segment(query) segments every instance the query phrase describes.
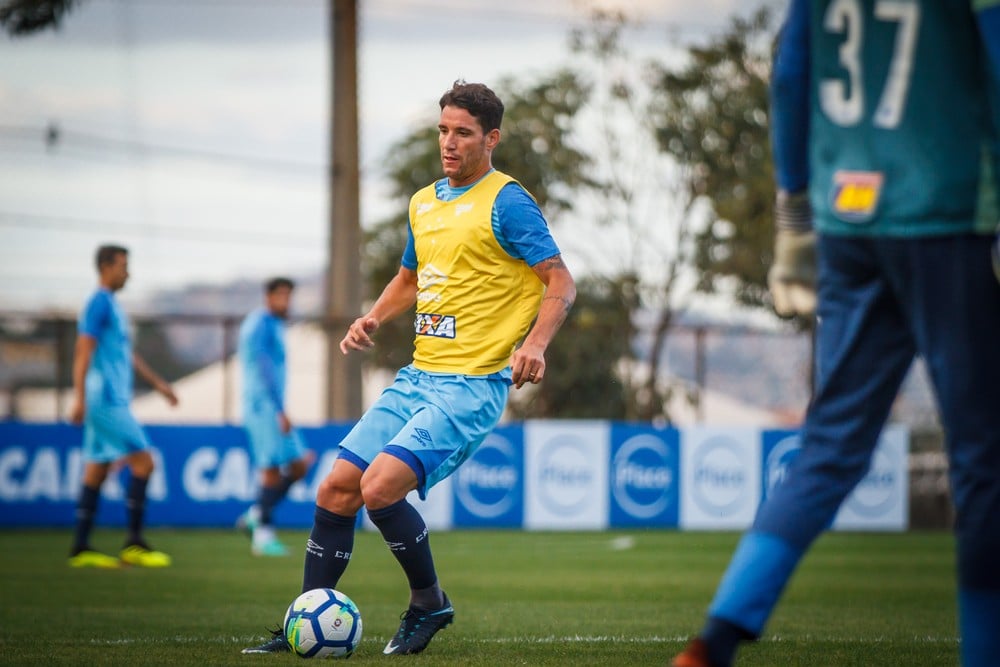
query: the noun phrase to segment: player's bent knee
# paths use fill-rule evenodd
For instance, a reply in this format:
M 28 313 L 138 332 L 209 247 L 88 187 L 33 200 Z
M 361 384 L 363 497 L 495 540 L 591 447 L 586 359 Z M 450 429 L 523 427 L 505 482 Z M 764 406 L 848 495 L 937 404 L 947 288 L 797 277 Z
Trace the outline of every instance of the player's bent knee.
M 129 464 L 132 474 L 141 478 L 146 478 L 150 477 L 155 467 L 154 459 L 148 451 L 143 450 L 134 454 L 130 457 Z
M 304 478 L 308 470 L 309 462 L 299 459 L 292 462 L 289 466 L 288 470 L 290 477 L 297 481 Z
M 361 507 L 363 503 L 360 487 L 346 480 L 340 479 L 331 473 L 324 478 L 317 487 L 316 504 L 328 510 L 344 516 L 353 516 Z
M 361 485 L 361 495 L 365 506 L 369 509 L 380 509 L 393 504 L 405 498 L 410 489 L 402 488 L 395 484 L 387 483 L 379 479 L 371 480 L 364 478 Z

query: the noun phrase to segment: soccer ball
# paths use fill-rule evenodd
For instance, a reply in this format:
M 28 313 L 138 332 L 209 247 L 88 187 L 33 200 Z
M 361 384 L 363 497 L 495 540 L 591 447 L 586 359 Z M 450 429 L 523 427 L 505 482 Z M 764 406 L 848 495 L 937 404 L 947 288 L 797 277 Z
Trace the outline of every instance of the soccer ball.
M 284 634 L 293 653 L 305 658 L 345 658 L 350 656 L 360 643 L 362 632 L 362 620 L 359 610 L 352 600 L 341 592 L 328 588 L 318 588 L 301 593 L 288 607 L 283 624 Z

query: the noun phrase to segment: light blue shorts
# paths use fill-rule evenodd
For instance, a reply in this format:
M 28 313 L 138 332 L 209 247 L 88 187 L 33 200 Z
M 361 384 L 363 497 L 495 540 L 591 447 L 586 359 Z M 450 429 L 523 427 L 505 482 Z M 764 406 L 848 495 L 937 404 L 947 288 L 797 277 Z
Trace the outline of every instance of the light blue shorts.
M 399 371 L 393 384 L 387 388 L 342 441 L 340 457 L 353 463 L 363 470 L 382 452 L 395 456 L 409 465 L 417 475 L 419 496 L 424 500 L 428 489 L 451 474 L 476 450 L 500 419 L 509 393 L 509 370 L 485 376 L 473 376 L 425 372 L 408 365 Z
M 150 443 L 145 433 L 127 406 L 113 406 L 98 404 L 87 404 L 84 423 L 83 458 L 87 462 L 109 463 L 129 454 L 150 448 Z
M 277 413 L 272 409 L 265 408 L 246 413 L 244 417 L 244 427 L 247 434 L 255 466 L 259 469 L 282 466 L 303 457 L 306 451 L 306 446 L 298 431 L 294 428 L 287 434 L 281 432 L 277 418 Z

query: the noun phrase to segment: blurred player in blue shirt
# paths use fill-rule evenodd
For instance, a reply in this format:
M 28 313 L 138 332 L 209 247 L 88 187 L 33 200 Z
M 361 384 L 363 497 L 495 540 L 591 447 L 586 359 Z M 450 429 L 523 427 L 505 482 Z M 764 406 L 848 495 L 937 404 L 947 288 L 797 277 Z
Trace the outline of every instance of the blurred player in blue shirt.
M 285 408 L 285 391 L 287 379 L 285 333 L 285 321 L 288 315 L 294 283 L 289 278 L 277 277 L 265 284 L 265 305 L 253 311 L 244 319 L 239 332 L 239 354 L 243 376 L 243 409 L 244 423 L 256 467 L 259 471 L 259 500 L 237 522 L 252 532 L 252 553 L 263 556 L 284 556 L 289 550 L 277 539 L 273 526 L 273 509 L 286 495 L 291 485 L 305 475 L 312 461 L 312 454 L 306 449 L 299 433 L 293 428 Z
M 958 554 L 958 600 L 962 663 L 967 667 L 995 666 L 1000 658 L 1000 288 L 990 263 L 998 219 L 997 86 L 1000 61 L 1000 10 L 997 0 L 793 0 L 779 40 L 772 85 L 772 138 L 778 186 L 775 261 L 769 277 L 778 314 L 809 314 L 817 307 L 817 385 L 802 428 L 802 449 L 784 480 L 760 507 L 751 530 L 743 537 L 720 584 L 702 632 L 674 662 L 675 667 L 729 666 L 740 641 L 758 637 L 798 562 L 866 472 L 881 429 L 915 355 L 922 355 L 933 381 L 948 448 Z M 815 262 L 818 292 L 812 295 Z
M 133 390 L 133 368 L 174 406 L 178 402 L 171 387 L 132 350 L 128 319 L 113 295 L 125 285 L 129 276 L 127 250 L 119 246 L 108 245 L 99 247 L 96 258 L 100 286 L 87 301 L 80 316 L 73 369 L 74 398 L 69 419 L 74 423 L 84 425 L 82 490 L 77 508 L 77 522 L 69 564 L 74 567 L 116 568 L 122 563 L 146 567 L 162 567 L 171 564 L 168 555 L 150 548 L 142 536 L 147 483 L 155 467 L 148 439 L 129 408 Z M 112 464 L 121 459 L 126 460 L 131 472 L 126 501 L 128 516 L 128 536 L 118 559 L 99 552 L 90 545 L 89 538 L 97 508 L 101 488 Z

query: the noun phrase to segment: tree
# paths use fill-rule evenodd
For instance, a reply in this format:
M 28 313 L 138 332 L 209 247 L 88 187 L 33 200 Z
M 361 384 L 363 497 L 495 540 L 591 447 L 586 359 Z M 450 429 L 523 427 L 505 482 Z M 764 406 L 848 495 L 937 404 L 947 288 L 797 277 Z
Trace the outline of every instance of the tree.
M 661 373 L 660 364 L 669 331 L 680 314 L 688 308 L 695 286 L 691 273 L 693 249 L 692 230 L 704 214 L 700 201 L 685 188 L 684 167 L 658 149 L 656 138 L 657 127 L 648 111 L 657 94 L 644 73 L 650 69 L 637 62 L 627 46 L 625 36 L 630 23 L 623 12 L 596 11 L 585 26 L 572 32 L 571 47 L 581 61 L 579 69 L 588 73 L 588 85 L 594 90 L 589 107 L 579 117 L 578 135 L 593 158 L 590 174 L 593 185 L 580 194 L 581 207 L 591 214 L 599 240 L 587 250 L 595 256 L 587 264 L 599 268 L 620 291 L 619 301 L 628 308 L 625 314 L 634 337 L 618 364 L 617 373 L 626 391 L 625 418 L 634 420 L 671 422 L 667 401 L 671 394 L 688 395 L 675 391 L 674 382 Z M 649 340 L 648 345 L 638 346 L 639 340 Z
M 80 0 L 5 0 L 0 6 L 0 24 L 11 36 L 25 36 L 47 28 L 53 28 L 58 29 L 64 17 Z
M 593 94 L 589 114 L 580 114 L 578 120 L 588 119 L 596 142 L 588 143 L 599 187 L 591 193 L 591 210 L 598 212 L 598 223 L 613 238 L 620 239 L 615 284 L 634 292 L 633 326 L 649 344 L 629 355 L 620 371 L 629 391 L 628 418 L 671 421 L 668 404 L 671 395 L 695 397 L 664 375 L 660 367 L 670 331 L 698 293 L 723 293 L 739 302 L 754 305 L 766 304 L 766 270 L 771 258 L 773 184 L 767 125 L 768 93 L 772 35 L 769 9 L 761 9 L 746 19 L 734 17 L 725 32 L 700 46 L 681 47 L 686 59 L 680 67 L 652 61 L 642 68 L 631 54 L 624 35 L 630 23 L 624 13 L 597 11 L 584 28 L 573 31 L 572 47 L 584 60 Z M 600 244 L 605 256 L 612 243 Z M 654 200 L 648 193 L 657 191 L 662 197 Z
M 774 30 L 771 11 L 764 6 L 747 18 L 733 17 L 726 32 L 702 46 L 690 46 L 686 64 L 677 70 L 658 64 L 653 71 L 655 96 L 649 107 L 659 146 L 679 164 L 688 199 L 707 201 L 705 222 L 694 234 L 695 252 L 694 263 L 698 273 L 697 290 L 708 293 L 728 291 L 740 302 L 757 306 L 767 304 L 766 273 L 772 259 L 774 179 L 768 137 L 768 87 Z
M 520 419 L 547 417 L 625 419 L 628 413 L 629 388 L 620 380 L 619 361 L 627 357 L 634 335 L 630 322 L 629 313 L 632 306 L 622 298 L 629 291 L 614 280 L 597 276 L 583 276 L 577 282 L 577 297 L 573 308 L 559 335 L 551 343 L 546 353 L 546 364 L 554 370 L 537 386 L 526 385 L 522 391 L 512 393 L 508 406 L 511 415 Z

